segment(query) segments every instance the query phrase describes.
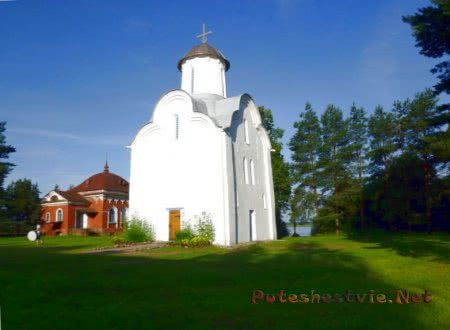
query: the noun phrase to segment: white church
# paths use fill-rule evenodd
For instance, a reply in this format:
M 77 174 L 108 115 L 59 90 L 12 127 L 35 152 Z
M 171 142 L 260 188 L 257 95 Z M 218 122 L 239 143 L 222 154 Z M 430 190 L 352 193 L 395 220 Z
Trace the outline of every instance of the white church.
M 256 240 L 271 240 L 277 237 L 275 219 L 274 195 L 271 162 L 271 144 L 266 131 L 262 126 L 256 103 L 248 93 L 227 98 L 226 73 L 230 67 L 230 63 L 221 52 L 207 43 L 205 28 L 200 36 L 202 43 L 192 48 L 178 63 L 178 68 L 181 73 L 181 88 L 172 90 L 162 95 L 154 108 L 150 121 L 139 130 L 130 146 L 131 154 L 129 213 L 150 222 L 154 228 L 157 240 L 166 241 L 175 239 L 175 233 L 186 224 L 194 225 L 195 218 L 203 213 L 209 214 L 215 229 L 215 244 L 229 245 Z

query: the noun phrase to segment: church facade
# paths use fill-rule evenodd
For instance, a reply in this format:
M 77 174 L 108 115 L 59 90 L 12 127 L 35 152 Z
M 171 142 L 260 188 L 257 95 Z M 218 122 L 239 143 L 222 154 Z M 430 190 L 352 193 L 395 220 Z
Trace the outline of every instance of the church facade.
M 154 227 L 157 240 L 166 241 L 175 239 L 175 232 L 187 224 L 194 225 L 196 217 L 205 214 L 209 214 L 215 229 L 215 244 L 228 245 L 255 240 L 267 240 L 276 239 L 275 213 L 270 140 L 262 124 L 256 103 L 249 94 L 227 97 L 226 74 L 231 64 L 218 50 L 207 43 L 204 33 L 202 43 L 192 48 L 178 63 L 178 68 L 181 72 L 181 88 L 166 92 L 158 101 L 149 122 L 139 130 L 131 144 L 130 193 L 130 214 L 149 221 Z
M 102 172 L 90 176 L 77 186 L 65 191 L 59 189 L 55 189 L 47 193 L 41 201 L 41 220 L 40 222 L 43 235 L 77 234 L 81 235 L 94 234 L 111 234 L 123 231 L 123 221 L 126 217 L 128 210 L 128 201 L 129 183 L 121 177 L 109 171 L 109 165 L 106 163 Z

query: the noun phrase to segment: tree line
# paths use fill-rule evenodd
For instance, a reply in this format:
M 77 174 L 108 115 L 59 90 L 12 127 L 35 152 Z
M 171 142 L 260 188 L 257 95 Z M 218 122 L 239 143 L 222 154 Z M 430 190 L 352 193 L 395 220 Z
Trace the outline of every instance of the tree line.
M 21 234 L 31 229 L 40 218 L 40 202 L 38 185 L 30 180 L 25 178 L 14 181 L 4 188 L 4 181 L 8 175 L 16 165 L 8 161 L 10 154 L 16 152 L 15 148 L 7 143 L 5 134 L 6 126 L 6 122 L 0 122 L 0 234 Z
M 314 232 L 338 231 L 344 229 L 375 227 L 397 230 L 450 230 L 450 188 L 449 167 L 450 153 L 450 104 L 439 104 L 438 95 L 443 94 L 448 96 L 450 92 L 450 61 L 446 59 L 434 66 L 430 72 L 437 76 L 438 82 L 433 88 L 417 93 L 413 98 L 394 102 L 389 110 L 378 105 L 369 116 L 364 108 L 353 104 L 347 112 L 330 103 L 319 117 L 311 104 L 307 103 L 294 124 L 295 132 L 288 145 L 291 152 L 291 161 L 287 163 L 281 155 L 283 130 L 274 127 L 271 109 L 260 108 L 264 126 L 269 132 L 275 151 L 272 155 L 272 162 L 276 204 L 277 227 L 279 236 L 284 236 L 287 232 L 281 215 L 288 212 L 291 224 L 312 223 Z M 447 58 L 450 54 L 450 2 L 446 0 L 433 0 L 431 6 L 420 8 L 416 14 L 402 17 L 403 21 L 411 26 L 420 54 L 432 58 Z
M 290 169 L 293 190 L 290 200 L 292 224 L 313 221 L 315 231 L 333 231 L 342 228 L 361 228 L 372 226 L 398 230 L 448 230 L 450 222 L 446 219 L 449 209 L 449 158 L 448 109 L 438 106 L 438 98 L 431 89 L 416 94 L 414 98 L 395 102 L 390 110 L 377 106 L 369 117 L 364 109 L 353 104 L 345 117 L 343 111 L 334 105 L 328 105 L 320 117 L 308 102 L 294 125 L 296 132 L 288 144 L 292 154 Z

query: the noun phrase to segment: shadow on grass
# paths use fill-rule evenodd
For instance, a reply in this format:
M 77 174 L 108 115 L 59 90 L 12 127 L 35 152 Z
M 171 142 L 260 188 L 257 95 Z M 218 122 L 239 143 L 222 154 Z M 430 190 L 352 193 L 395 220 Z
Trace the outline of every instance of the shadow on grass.
M 392 296 L 398 288 L 386 283 L 369 270 L 364 262 L 348 253 L 328 249 L 318 244 L 304 243 L 301 238 L 253 245 L 245 248 L 226 250 L 212 248 L 202 249 L 190 249 L 168 248 L 159 252 L 154 250 L 137 254 L 87 255 L 67 253 L 75 247 L 23 247 L 15 246 L 0 248 L 0 267 L 0 302 L 2 309 L 2 321 L 5 329 L 160 329 L 243 329 L 264 328 L 283 329 L 288 328 L 329 329 L 392 328 L 405 327 L 409 329 L 422 328 L 426 325 L 420 315 L 431 305 L 362 304 L 354 303 L 312 304 L 250 303 L 252 290 L 259 289 L 267 293 L 276 293 L 282 289 L 289 293 L 343 293 L 347 288 L 357 293 L 366 293 L 371 289 Z M 179 254 L 167 255 L 161 252 L 172 250 L 179 250 Z
M 366 231 L 357 231 L 348 235 L 348 238 L 355 241 L 362 242 L 376 243 L 378 247 L 365 247 L 368 248 L 383 248 L 391 249 L 397 252 L 399 255 L 418 258 L 421 257 L 432 257 L 432 260 L 445 263 L 450 263 L 450 234 L 444 233 L 407 233 L 389 232 L 378 230 L 368 230 Z

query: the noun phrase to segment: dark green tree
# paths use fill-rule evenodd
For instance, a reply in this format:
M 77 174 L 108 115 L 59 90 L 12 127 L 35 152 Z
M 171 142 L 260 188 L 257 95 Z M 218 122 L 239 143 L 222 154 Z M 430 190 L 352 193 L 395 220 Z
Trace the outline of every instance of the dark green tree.
M 9 158 L 9 154 L 15 152 L 15 148 L 10 145 L 7 145 L 6 140 L 5 134 L 4 133 L 6 129 L 5 127 L 6 123 L 7 122 L 0 122 L 0 189 L 2 189 L 4 184 L 4 181 L 6 177 L 11 171 L 14 164 L 11 163 L 3 160 L 7 160 Z
M 398 150 L 397 143 L 397 137 L 398 125 L 393 114 L 389 112 L 385 112 L 381 106 L 377 106 L 374 112 L 370 117 L 368 123 L 368 131 L 370 138 L 370 149 L 368 153 L 370 160 L 369 168 L 371 173 L 384 172 L 385 174 L 385 178 L 387 181 L 387 171 L 392 160 L 395 156 L 396 151 Z
M 305 190 L 306 189 L 299 184 L 295 189 L 291 197 L 290 202 L 290 217 L 289 221 L 293 228 L 293 236 L 298 236 L 296 229 L 297 225 L 302 224 L 310 223 L 315 213 L 314 208 L 314 202 L 311 194 Z
M 271 110 L 261 105 L 258 109 L 262 120 L 262 124 L 269 136 L 273 151 L 271 154 L 272 169 L 275 198 L 275 207 L 276 221 L 278 237 L 282 237 L 288 234 L 286 224 L 283 220 L 283 214 L 289 209 L 289 197 L 291 193 L 291 182 L 289 172 L 289 167 L 282 154 L 283 145 L 281 141 L 284 134 L 284 130 L 280 128 L 276 128 L 274 124 L 273 115 Z
M 34 224 L 40 219 L 40 202 L 38 185 L 33 183 L 28 179 L 20 179 L 9 184 L 5 191 L 6 196 L 7 214 L 9 220 Z
M 291 158 L 292 160 L 291 169 L 293 184 L 300 186 L 301 188 L 294 191 L 293 199 L 299 199 L 295 195 L 296 192 L 301 192 L 302 195 L 313 195 L 306 198 L 313 201 L 314 209 L 316 214 L 318 213 L 319 203 L 319 179 L 318 174 L 319 170 L 318 166 L 319 156 L 319 152 L 321 144 L 321 132 L 320 123 L 318 118 L 310 103 L 306 103 L 304 112 L 300 113 L 299 120 L 294 123 L 295 132 L 289 143 L 289 147 L 292 153 Z
M 408 151 L 421 159 L 422 163 L 424 188 L 425 208 L 425 222 L 429 230 L 431 230 L 432 199 L 431 192 L 431 186 L 432 174 L 434 173 L 435 159 L 429 137 L 441 128 L 433 125 L 436 114 L 437 98 L 431 90 L 427 90 L 416 94 L 414 99 L 407 103 L 407 110 L 400 119 L 405 124 L 405 139 Z
M 369 178 L 365 187 L 367 199 L 369 200 L 367 213 L 370 215 L 372 223 L 376 226 L 390 230 L 404 230 L 423 229 L 425 224 L 424 217 L 426 208 L 425 187 L 423 172 L 423 167 L 424 163 L 418 156 L 413 153 L 407 151 L 397 157 L 393 158 L 387 170 L 389 179 L 386 182 L 382 173 L 375 173 Z
M 348 119 L 349 148 L 350 152 L 350 170 L 354 179 L 354 183 L 349 195 L 351 202 L 348 204 L 359 204 L 359 221 L 361 226 L 365 227 L 364 206 L 364 185 L 365 161 L 367 145 L 367 120 L 364 108 L 360 107 L 359 108 L 353 103 L 350 110 L 350 115 Z
M 349 147 L 348 121 L 344 120 L 342 111 L 333 105 L 329 105 L 321 117 L 321 123 L 322 143 L 319 157 L 321 190 L 329 197 L 327 204 L 331 206 L 328 209 L 327 219 L 334 219 L 337 233 L 343 218 L 343 202 L 346 198 L 347 191 L 351 177 L 350 169 L 351 151 Z
M 6 160 L 9 158 L 9 154 L 15 152 L 15 148 L 10 145 L 6 144 L 6 138 L 4 133 L 6 129 L 5 126 L 7 122 L 0 122 L 0 220 L 6 219 L 6 200 L 5 193 L 3 185 L 6 177 L 11 171 L 14 165 Z
M 420 48 L 420 54 L 433 58 L 439 58 L 450 55 L 450 2 L 447 0 L 434 0 L 432 6 L 420 8 L 416 14 L 402 17 L 404 22 L 410 24 L 413 30 L 413 34 L 416 40 L 416 47 Z M 436 65 L 431 71 L 433 74 L 437 74 L 439 81 L 434 87 L 437 94 L 444 92 L 450 95 L 450 61 L 446 60 Z

